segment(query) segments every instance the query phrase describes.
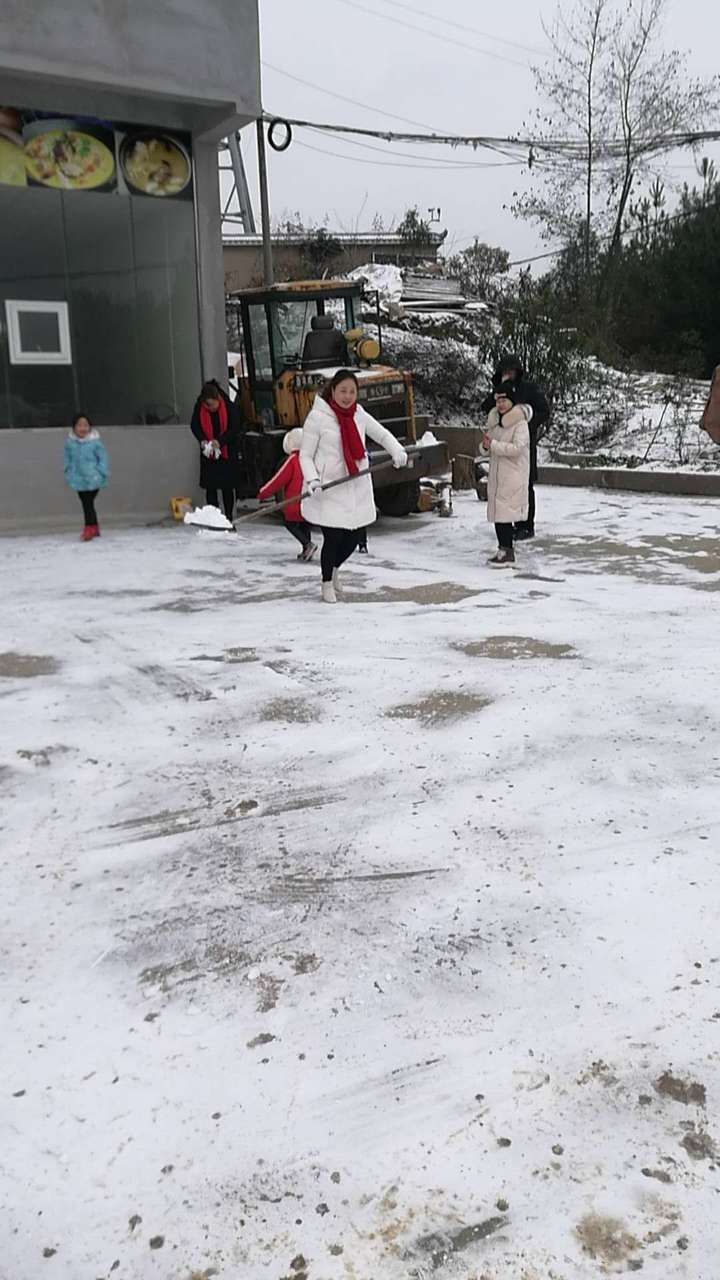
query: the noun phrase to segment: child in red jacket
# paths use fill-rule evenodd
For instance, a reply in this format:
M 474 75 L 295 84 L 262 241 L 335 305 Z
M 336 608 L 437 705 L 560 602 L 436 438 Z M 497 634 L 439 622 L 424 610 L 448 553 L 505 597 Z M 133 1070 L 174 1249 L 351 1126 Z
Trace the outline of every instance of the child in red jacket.
M 297 498 L 296 502 L 291 503 L 283 512 L 287 529 L 303 545 L 297 559 L 303 561 L 310 561 L 317 551 L 317 545 L 311 540 L 311 527 L 302 517 L 300 499 L 303 489 L 303 476 L 300 464 L 299 453 L 302 440 L 302 428 L 296 428 L 286 434 L 283 441 L 283 448 L 288 457 L 286 461 L 269 481 L 259 490 L 258 497 L 261 501 L 269 498 L 283 490 L 283 499 Z

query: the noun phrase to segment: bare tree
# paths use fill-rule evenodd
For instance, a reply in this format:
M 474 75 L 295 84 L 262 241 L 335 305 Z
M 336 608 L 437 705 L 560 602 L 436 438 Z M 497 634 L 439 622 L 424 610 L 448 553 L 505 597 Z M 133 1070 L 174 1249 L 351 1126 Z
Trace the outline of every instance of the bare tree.
M 589 268 L 593 226 L 593 200 L 597 182 L 596 165 L 596 140 L 607 130 L 609 113 L 606 89 L 607 56 L 618 21 L 613 15 L 608 0 L 581 0 L 570 13 L 558 7 L 551 24 L 543 21 L 543 29 L 552 51 L 548 63 L 534 68 L 536 89 L 545 106 L 535 112 L 535 132 L 546 142 L 577 139 L 578 148 L 568 156 L 567 150 L 544 152 L 537 171 L 545 181 L 543 194 L 532 193 L 520 199 L 515 207 L 516 214 L 539 222 L 548 239 L 559 235 L 566 239 L 575 236 L 581 219 L 585 266 Z
M 578 0 L 570 14 L 559 8 L 551 25 L 545 28 L 552 50 L 548 65 L 535 69 L 536 85 L 545 106 L 538 114 L 544 142 L 557 143 L 557 149 L 544 147 L 537 171 L 544 181 L 542 194 L 532 193 L 515 202 L 515 214 L 539 221 L 545 238 L 561 238 L 566 244 L 577 240 L 581 229 L 584 265 L 589 271 L 594 234 L 606 232 L 609 242 L 602 291 L 621 242 L 630 200 L 640 180 L 655 172 L 657 155 L 673 149 L 672 137 L 691 134 L 710 124 L 720 110 L 720 77 L 702 80 L 688 75 L 685 54 L 661 49 L 660 40 L 666 0 L 632 0 L 619 12 L 609 0 Z

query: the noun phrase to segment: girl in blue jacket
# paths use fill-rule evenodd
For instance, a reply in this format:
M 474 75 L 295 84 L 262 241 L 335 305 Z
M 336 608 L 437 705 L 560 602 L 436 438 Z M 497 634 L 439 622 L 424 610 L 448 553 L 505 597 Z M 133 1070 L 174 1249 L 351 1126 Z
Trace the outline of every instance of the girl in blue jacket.
M 64 474 L 69 487 L 77 492 L 82 504 L 85 522 L 81 540 L 88 541 L 100 535 L 94 501 L 99 490 L 107 485 L 109 473 L 108 455 L 97 431 L 93 429 L 87 414 L 76 415 L 64 446 Z

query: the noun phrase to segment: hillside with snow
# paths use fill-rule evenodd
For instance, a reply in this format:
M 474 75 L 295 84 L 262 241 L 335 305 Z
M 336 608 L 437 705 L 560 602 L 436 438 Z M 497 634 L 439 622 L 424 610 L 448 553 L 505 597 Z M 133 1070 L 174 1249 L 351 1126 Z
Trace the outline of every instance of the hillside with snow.
M 709 392 L 709 382 L 653 373 L 637 373 L 611 368 L 590 357 L 580 362 L 577 379 L 556 405 L 545 442 L 544 459 L 595 465 L 629 466 L 633 468 L 714 471 L 720 464 L 720 452 L 698 424 Z M 413 372 L 417 408 L 439 426 L 477 426 L 483 419 L 479 405 L 490 388 L 494 357 L 501 343 L 499 319 L 484 303 L 469 302 L 461 308 L 420 310 L 404 305 L 402 272 L 395 266 L 368 264 L 352 272 L 353 278 L 368 280 L 368 290 L 379 292 L 382 320 L 382 341 L 385 358 Z M 372 312 L 366 312 L 366 321 L 371 322 Z

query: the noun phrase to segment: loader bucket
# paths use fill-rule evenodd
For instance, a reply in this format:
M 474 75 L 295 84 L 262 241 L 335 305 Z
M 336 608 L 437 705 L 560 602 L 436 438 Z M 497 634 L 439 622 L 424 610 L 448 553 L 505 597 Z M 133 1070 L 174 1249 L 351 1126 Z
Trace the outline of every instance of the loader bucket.
M 707 432 L 714 443 L 720 444 L 720 365 L 715 369 L 712 381 L 710 394 L 702 416 L 700 426 Z

